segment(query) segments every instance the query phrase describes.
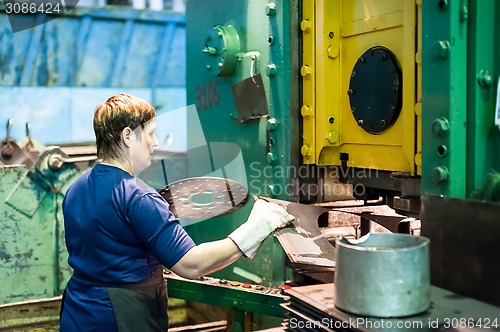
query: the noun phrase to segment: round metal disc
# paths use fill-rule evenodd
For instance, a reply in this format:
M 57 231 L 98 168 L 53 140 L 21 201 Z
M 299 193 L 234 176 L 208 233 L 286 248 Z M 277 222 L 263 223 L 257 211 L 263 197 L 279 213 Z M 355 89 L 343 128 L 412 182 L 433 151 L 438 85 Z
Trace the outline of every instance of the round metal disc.
M 171 211 L 178 217 L 194 219 L 206 219 L 227 214 L 235 211 L 243 206 L 246 202 L 248 198 L 248 190 L 244 187 L 235 181 L 223 178 L 209 177 L 197 177 L 185 179 L 171 183 L 159 192 L 162 197 L 170 204 Z
M 402 73 L 396 56 L 388 49 L 384 47 L 377 46 L 372 48 L 367 51 L 360 57 L 352 70 L 348 93 L 352 113 L 358 125 L 371 134 L 380 134 L 389 128 L 397 119 L 402 106 Z

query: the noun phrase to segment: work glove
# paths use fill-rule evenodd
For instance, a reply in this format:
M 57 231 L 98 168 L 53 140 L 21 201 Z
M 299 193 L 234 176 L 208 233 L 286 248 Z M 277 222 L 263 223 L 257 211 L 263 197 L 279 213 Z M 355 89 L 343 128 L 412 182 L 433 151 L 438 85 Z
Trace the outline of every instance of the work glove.
M 294 219 L 294 216 L 288 214 L 284 208 L 278 204 L 267 202 L 263 200 L 256 200 L 247 221 L 231 233 L 228 237 L 232 239 L 246 257 L 252 259 L 262 243 L 274 230 L 284 227 Z

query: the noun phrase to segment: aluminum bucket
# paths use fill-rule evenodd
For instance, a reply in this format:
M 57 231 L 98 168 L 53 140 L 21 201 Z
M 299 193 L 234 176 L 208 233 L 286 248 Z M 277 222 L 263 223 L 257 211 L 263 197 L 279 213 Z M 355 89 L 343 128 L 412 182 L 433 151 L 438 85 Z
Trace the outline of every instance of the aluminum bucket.
M 403 317 L 418 314 L 427 310 L 430 304 L 430 288 L 429 239 L 405 234 L 371 233 L 357 240 L 349 240 L 342 238 L 336 240 L 335 306 L 347 312 L 365 316 L 380 317 Z

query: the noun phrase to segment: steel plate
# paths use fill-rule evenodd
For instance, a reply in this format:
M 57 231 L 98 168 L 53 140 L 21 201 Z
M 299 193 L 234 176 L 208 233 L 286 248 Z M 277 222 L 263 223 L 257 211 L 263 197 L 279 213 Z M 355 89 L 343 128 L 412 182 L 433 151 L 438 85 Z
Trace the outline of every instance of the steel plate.
M 248 190 L 238 183 L 230 179 L 211 177 L 198 177 L 194 178 L 189 178 L 173 182 L 158 192 L 170 205 L 171 211 L 177 217 L 192 219 L 206 219 L 227 214 L 236 211 L 245 204 L 248 198 Z

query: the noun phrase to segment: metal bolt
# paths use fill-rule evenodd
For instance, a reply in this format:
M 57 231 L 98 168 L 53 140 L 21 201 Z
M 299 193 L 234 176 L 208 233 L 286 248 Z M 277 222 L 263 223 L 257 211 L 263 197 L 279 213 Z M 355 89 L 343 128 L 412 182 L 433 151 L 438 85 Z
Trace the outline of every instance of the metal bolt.
M 272 17 L 276 16 L 277 12 L 276 8 L 276 4 L 274 3 L 268 3 L 266 6 L 265 11 L 266 15 L 270 17 Z
M 490 74 L 488 70 L 481 70 L 479 74 L 478 75 L 478 82 L 480 86 L 484 88 L 488 88 L 492 85 L 494 80 L 493 79 L 492 75 Z
M 301 108 L 301 115 L 306 119 L 312 116 L 313 115 L 313 111 L 311 107 L 308 105 L 303 105 Z
M 311 67 L 307 65 L 303 65 L 301 68 L 301 74 L 304 78 L 305 79 L 310 79 L 312 74 L 312 69 Z
M 272 35 L 270 35 L 268 39 L 268 44 L 270 45 L 274 45 L 275 41 L 275 37 Z
M 271 197 L 275 197 L 279 195 L 280 193 L 280 187 L 277 185 L 269 185 L 268 187 L 270 191 L 270 195 Z
M 448 169 L 444 166 L 437 166 L 439 167 L 435 167 L 432 171 L 432 177 L 433 181 L 437 184 L 442 183 L 447 181 L 449 177 L 449 173 Z
M 364 121 L 362 120 L 358 120 L 357 122 L 358 126 L 362 127 L 364 123 Z
M 57 154 L 54 154 L 49 156 L 48 163 L 50 168 L 55 171 L 60 170 L 63 165 L 64 162 L 63 161 L 61 155 Z
M 301 154 L 305 157 L 307 158 L 308 157 L 311 155 L 312 151 L 311 147 L 308 145 L 303 145 L 301 148 Z
M 438 135 L 442 135 L 446 134 L 449 130 L 450 128 L 450 124 L 448 120 L 446 118 L 442 117 L 435 120 L 432 125 L 432 129 L 434 133 Z
M 329 34 L 328 35 L 330 39 L 333 39 L 335 35 L 334 32 L 329 32 Z
M 358 62 L 362 64 L 363 62 L 364 64 L 365 60 L 363 57 L 359 57 L 358 60 Z
M 351 96 L 355 93 L 354 92 L 352 89 L 349 89 L 347 92 L 348 95 Z
M 387 55 L 386 54 L 382 54 L 381 59 L 382 61 L 386 61 L 387 59 Z
M 274 131 L 277 127 L 278 126 L 277 121 L 275 118 L 269 118 L 266 123 L 266 127 L 268 131 Z
M 311 22 L 309 20 L 305 19 L 303 20 L 302 20 L 300 25 L 301 29 L 304 33 L 309 33 L 311 29 Z
M 393 91 L 394 93 L 398 93 L 399 89 L 400 88 L 396 85 L 393 86 Z
M 272 165 L 276 164 L 278 160 L 278 156 L 277 154 L 272 152 L 268 152 L 266 156 L 266 159 L 267 163 Z
M 208 53 L 209 55 L 213 55 L 217 53 L 217 49 L 214 47 L 206 46 L 208 47 L 206 47 L 202 50 L 204 53 Z
M 211 65 L 207 65 L 206 67 L 207 71 L 211 71 L 212 68 Z
M 445 40 L 442 40 L 435 43 L 434 46 L 433 52 L 435 57 L 444 60 L 448 58 L 450 54 L 450 45 L 449 41 Z
M 394 106 L 390 106 L 389 109 L 390 112 L 394 112 L 395 111 L 395 107 Z
M 356 108 L 355 107 L 351 107 L 352 114 L 353 113 L 357 112 L 356 111 Z
M 351 76 L 353 79 L 356 75 L 356 72 L 353 70 L 351 74 Z
M 268 64 L 266 68 L 266 75 L 269 77 L 275 77 L 277 74 L 277 69 L 275 64 Z
M 337 138 L 338 136 L 335 131 L 331 131 L 327 133 L 326 138 L 327 142 L 330 144 L 335 144 L 337 142 L 338 138 Z
M 380 123 L 383 128 L 384 126 L 385 128 L 386 122 L 385 120 L 381 120 Z

